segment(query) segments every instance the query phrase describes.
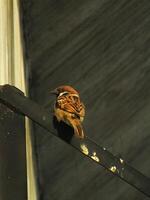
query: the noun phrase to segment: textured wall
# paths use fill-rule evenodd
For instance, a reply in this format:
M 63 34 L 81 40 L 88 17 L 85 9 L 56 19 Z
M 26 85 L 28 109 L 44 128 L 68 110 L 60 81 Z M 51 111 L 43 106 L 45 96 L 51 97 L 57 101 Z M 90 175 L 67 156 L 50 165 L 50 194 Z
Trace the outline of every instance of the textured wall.
M 149 46 L 150 40 L 150 0 L 120 0 L 84 0 L 80 1 L 66 0 L 55 1 L 49 0 L 42 1 L 38 0 L 31 0 L 30 2 L 22 0 L 23 6 L 23 16 L 27 61 L 30 73 L 30 92 L 33 99 L 46 107 L 52 107 L 52 98 L 49 93 L 50 90 L 62 84 L 70 84 L 80 91 L 82 99 L 85 103 L 87 112 L 84 124 L 87 135 L 95 140 L 117 155 L 121 154 L 126 161 L 149 177 L 150 173 L 149 167 L 150 163 L 149 155 L 150 151 L 150 92 L 149 88 L 150 76 L 150 50 Z M 135 200 L 146 200 L 148 198 L 117 178 L 109 174 L 103 169 L 85 159 L 72 149 L 47 133 L 38 127 L 34 126 L 35 146 L 37 154 L 37 161 L 39 176 L 39 190 L 41 194 L 41 199 L 46 200 L 68 200 L 72 199 L 87 200 L 109 200 L 125 200 L 130 199 Z

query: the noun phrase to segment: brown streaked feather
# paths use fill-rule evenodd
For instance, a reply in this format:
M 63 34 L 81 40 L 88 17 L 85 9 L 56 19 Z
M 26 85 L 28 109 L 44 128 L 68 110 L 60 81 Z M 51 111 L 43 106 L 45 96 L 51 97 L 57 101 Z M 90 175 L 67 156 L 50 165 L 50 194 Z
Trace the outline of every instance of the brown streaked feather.
M 84 138 L 84 134 L 82 126 L 80 121 L 78 120 L 74 120 L 72 124 L 71 124 L 74 129 L 75 135 L 78 137 L 83 139 Z
M 74 131 L 74 133 L 76 136 L 77 137 L 82 139 L 84 138 L 84 134 L 83 129 L 81 124 L 81 120 L 79 118 L 75 118 L 73 115 L 75 114 L 69 113 L 61 109 L 57 108 L 55 110 L 55 115 L 58 121 L 62 121 L 61 120 L 65 122 L 67 124 L 73 127 Z
M 82 139 L 84 138 L 84 134 L 83 129 L 81 123 L 83 121 L 85 114 L 85 107 L 83 103 L 82 103 L 80 99 L 79 94 L 75 89 L 70 86 L 68 86 L 64 85 L 66 86 L 61 86 L 55 89 L 57 96 L 56 102 L 54 108 L 54 113 L 58 121 L 64 121 L 64 122 L 72 127 L 73 127 L 75 136 Z
M 57 105 L 59 108 L 64 110 L 70 113 L 72 113 L 76 115 L 76 116 L 80 118 L 80 117 L 84 117 L 85 113 L 85 108 L 83 103 L 81 102 L 80 101 L 79 97 L 72 95 L 68 94 L 68 95 L 58 97 L 57 100 Z

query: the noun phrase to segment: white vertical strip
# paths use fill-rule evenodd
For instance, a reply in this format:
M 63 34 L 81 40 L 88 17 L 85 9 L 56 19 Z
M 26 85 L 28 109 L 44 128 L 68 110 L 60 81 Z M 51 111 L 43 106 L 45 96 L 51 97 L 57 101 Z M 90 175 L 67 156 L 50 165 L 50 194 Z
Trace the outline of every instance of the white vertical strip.
M 18 4 L 18 0 L 13 0 L 13 30 L 14 38 L 16 38 L 13 42 L 13 54 L 14 52 L 13 61 L 13 65 L 15 66 L 14 71 L 14 85 L 18 85 L 16 86 L 21 89 L 25 92 L 26 92 L 25 85 L 24 69 L 23 56 L 23 51 L 21 38 L 20 21 Z
M 7 55 L 8 57 L 7 50 L 8 50 L 7 39 L 6 33 L 7 31 L 7 7 L 6 3 L 2 0 L 0 0 L 0 84 L 3 84 L 8 83 L 8 59 Z
M 17 0 L 0 0 L 0 85 L 7 84 L 7 83 L 15 86 L 21 90 L 26 94 L 26 90 L 24 73 L 23 50 L 22 46 L 21 29 L 20 25 L 19 8 L 19 1 Z M 32 148 L 30 136 L 29 123 L 27 118 L 26 121 L 26 138 L 27 160 L 27 168 L 28 196 L 28 200 L 35 200 L 37 199 L 34 173 L 33 165 L 32 152 Z

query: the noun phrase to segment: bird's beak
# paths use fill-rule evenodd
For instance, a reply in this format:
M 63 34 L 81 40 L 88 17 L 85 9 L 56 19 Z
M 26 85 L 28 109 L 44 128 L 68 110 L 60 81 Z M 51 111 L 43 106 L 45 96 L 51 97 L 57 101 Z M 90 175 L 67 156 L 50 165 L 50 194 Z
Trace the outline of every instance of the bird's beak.
M 57 95 L 58 95 L 58 93 L 57 89 L 53 89 L 55 90 L 50 91 L 50 94 Z

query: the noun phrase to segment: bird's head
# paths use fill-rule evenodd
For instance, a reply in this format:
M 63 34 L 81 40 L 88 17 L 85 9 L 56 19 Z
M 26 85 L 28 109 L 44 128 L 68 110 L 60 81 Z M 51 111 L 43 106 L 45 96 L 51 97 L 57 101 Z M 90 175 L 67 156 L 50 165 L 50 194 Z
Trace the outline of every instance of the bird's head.
M 73 88 L 73 87 L 66 85 L 62 85 L 64 86 L 60 86 L 55 89 L 52 91 L 51 92 L 51 93 L 56 95 L 57 96 L 61 96 L 67 94 L 73 94 L 79 96 L 79 93 L 77 92 L 78 91 Z

